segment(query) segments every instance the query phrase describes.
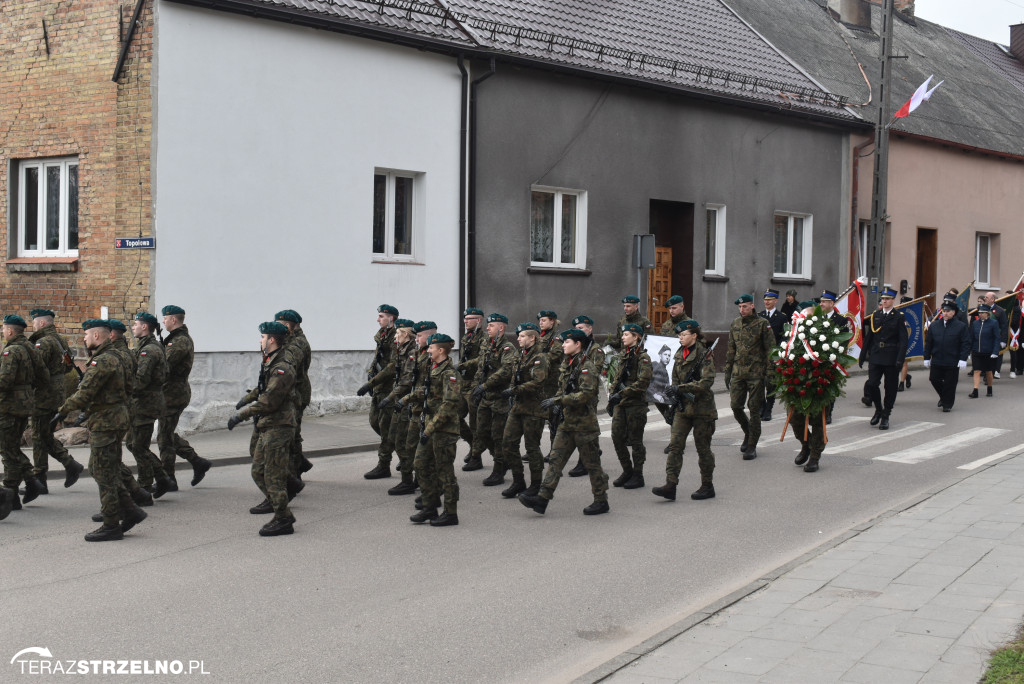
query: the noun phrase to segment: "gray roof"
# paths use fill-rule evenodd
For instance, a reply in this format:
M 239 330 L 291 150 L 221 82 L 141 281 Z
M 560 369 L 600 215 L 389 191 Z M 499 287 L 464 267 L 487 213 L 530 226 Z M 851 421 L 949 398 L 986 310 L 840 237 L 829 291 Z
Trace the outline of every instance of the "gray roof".
M 898 20 L 894 23 L 894 53 L 908 58 L 895 60 L 891 103 L 895 112 L 931 74 L 936 76 L 931 85 L 946 80 L 930 99 L 908 117 L 896 121 L 891 130 L 997 152 L 1024 156 L 1024 128 L 1019 124 L 1024 107 L 1024 89 L 1015 86 L 1006 73 L 1011 66 L 994 64 L 996 45 L 973 37 L 969 40 L 936 24 L 917 17 L 913 22 Z M 822 0 L 725 0 L 738 14 L 830 91 L 849 97 L 851 105 L 868 121 L 877 121 L 881 70 L 879 59 L 881 8 L 872 6 L 873 31 L 851 29 L 832 19 Z M 858 62 L 871 82 L 870 88 L 859 68 Z
M 1008 47 L 980 38 L 948 28 L 945 28 L 947 32 L 967 47 L 968 49 L 1001 73 L 1017 88 L 1024 92 L 1024 64 L 1010 53 Z
M 423 0 L 174 0 L 216 9 L 254 13 L 280 18 L 376 35 L 389 34 L 422 40 L 432 46 L 553 65 L 735 101 L 746 102 L 838 120 L 855 121 L 859 115 L 845 108 L 843 99 L 826 90 L 762 38 L 720 0 L 434 0 L 430 3 Z

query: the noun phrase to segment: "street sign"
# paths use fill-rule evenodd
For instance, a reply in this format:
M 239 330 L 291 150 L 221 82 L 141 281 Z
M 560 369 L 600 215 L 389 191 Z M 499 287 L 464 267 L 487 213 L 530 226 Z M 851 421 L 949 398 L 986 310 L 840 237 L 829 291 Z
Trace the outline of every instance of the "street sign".
M 115 249 L 155 249 L 155 237 L 135 237 L 129 238 L 115 238 Z

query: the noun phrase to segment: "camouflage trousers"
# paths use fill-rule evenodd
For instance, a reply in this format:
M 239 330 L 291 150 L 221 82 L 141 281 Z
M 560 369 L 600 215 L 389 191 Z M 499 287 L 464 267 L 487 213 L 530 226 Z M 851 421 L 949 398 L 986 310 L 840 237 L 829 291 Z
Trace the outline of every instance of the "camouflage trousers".
M 31 421 L 33 436 L 33 452 L 34 474 L 41 479 L 45 479 L 48 468 L 48 460 L 50 456 L 66 467 L 73 461 L 67 450 L 54 436 L 54 431 L 50 421 L 57 410 L 53 409 L 42 413 L 37 413 L 32 416 Z
M 666 479 L 668 483 L 678 484 L 683 461 L 683 455 L 686 440 L 692 429 L 696 449 L 698 454 L 698 465 L 702 482 L 710 482 L 715 468 L 715 457 L 711 449 L 711 441 L 716 428 L 716 420 L 707 418 L 687 418 L 677 413 L 672 423 L 670 447 L 666 465 Z
M 821 413 L 811 416 L 794 412 L 790 421 L 790 425 L 801 445 L 809 448 L 809 457 L 811 461 L 818 461 L 825 447 L 824 426 Z M 805 426 L 807 431 L 805 439 Z
M 398 456 L 398 470 L 402 473 L 412 473 L 416 448 L 415 444 L 410 445 L 408 440 L 411 421 L 411 412 L 403 407 L 402 411 L 394 412 L 390 426 L 390 437 Z M 415 436 L 418 440 L 418 428 Z
M 21 450 L 20 443 L 29 422 L 28 416 L 15 416 L 7 414 L 0 414 L 0 454 L 4 468 L 3 483 L 5 487 L 16 489 L 21 481 L 33 475 L 32 463 Z
M 731 409 L 736 420 L 742 429 L 749 446 L 753 447 L 757 445 L 761 434 L 761 412 L 763 407 L 765 395 L 763 378 L 752 380 L 735 378 L 731 378 L 730 397 Z M 749 419 L 744 410 L 744 403 L 749 411 Z
M 426 444 L 420 443 L 418 437 L 414 463 L 416 477 L 422 492 L 422 504 L 426 510 L 439 507 L 443 496 L 445 512 L 456 514 L 459 495 L 459 488 L 454 468 L 456 453 L 456 445 L 460 437 L 456 434 L 446 433 L 438 433 L 430 436 Z
M 510 413 L 507 418 L 502 441 L 502 452 L 505 466 L 515 474 L 524 474 L 524 468 L 519 449 L 520 441 L 525 438 L 525 446 L 532 481 L 540 480 L 543 472 L 543 455 L 540 445 L 545 418 L 523 414 Z
M 647 423 L 648 406 L 645 404 L 633 406 L 617 406 L 614 411 L 611 427 L 612 440 L 616 454 L 624 469 L 642 469 L 646 459 L 646 449 L 643 441 L 645 428 Z M 632 449 L 632 461 L 630 455 L 630 449 Z
M 150 449 L 154 430 L 154 421 L 133 424 L 127 437 L 127 447 L 134 457 L 138 467 L 138 479 L 140 486 L 146 487 L 152 485 L 157 477 L 162 479 L 166 476 L 161 459 Z
M 167 476 L 173 478 L 176 458 L 179 456 L 191 463 L 200 458 L 188 441 L 176 434 L 177 426 L 184 408 L 168 412 L 159 419 L 158 436 L 158 446 L 164 471 Z
M 304 459 L 302 444 L 303 440 L 301 432 L 302 420 L 304 411 L 308 405 L 304 406 L 297 403 L 295 410 L 296 425 L 292 442 L 290 446 L 290 463 L 293 474 L 298 475 L 301 471 L 301 466 Z
M 253 446 L 253 460 L 251 471 L 253 481 L 270 502 L 277 517 L 291 516 L 288 504 L 287 482 L 289 476 L 291 443 L 294 437 L 294 428 L 286 426 L 254 430 L 255 442 Z
M 381 437 L 381 441 L 378 450 L 378 459 L 379 463 L 390 467 L 391 458 L 395 450 L 394 434 L 391 431 L 391 424 L 395 415 L 394 411 L 389 407 L 382 410 L 377 408 L 376 425 L 375 429 Z M 371 426 L 374 419 L 371 413 Z
M 603 470 L 600 463 L 599 442 L 600 432 L 574 432 L 563 428 L 558 431 L 551 453 L 550 462 L 544 475 L 539 496 L 551 500 L 562 474 L 563 469 L 574 451 L 578 449 L 580 453 L 580 459 L 588 472 L 595 501 L 607 501 L 608 476 Z
M 481 401 L 476 410 L 477 420 L 471 454 L 475 459 L 480 459 L 485 450 L 490 450 L 496 465 L 503 463 L 502 444 L 508 413 L 507 400 L 500 400 L 496 402 Z M 505 412 L 495 406 L 505 405 Z
M 90 457 L 88 468 L 98 487 L 104 524 L 115 525 L 120 521 L 122 508 L 129 509 L 135 506 L 122 479 L 121 443 L 125 433 L 121 431 L 93 431 L 90 435 Z
M 378 406 L 379 399 L 387 396 L 394 387 L 388 386 L 374 388 L 371 400 L 369 421 L 372 429 L 379 435 L 383 437 L 388 433 L 391 416 L 394 412 L 387 408 L 381 410 Z

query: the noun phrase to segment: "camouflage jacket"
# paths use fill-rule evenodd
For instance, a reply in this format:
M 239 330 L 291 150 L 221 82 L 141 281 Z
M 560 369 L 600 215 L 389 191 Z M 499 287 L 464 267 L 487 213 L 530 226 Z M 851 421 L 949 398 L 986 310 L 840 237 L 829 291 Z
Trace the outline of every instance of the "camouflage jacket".
M 653 370 L 650 357 L 644 348 L 638 346 L 633 348 L 626 348 L 621 356 L 618 367 L 618 372 L 610 385 L 609 392 L 613 394 L 618 393 L 621 397 L 620 406 L 648 406 L 647 391 L 653 377 Z
M 663 322 L 660 329 L 659 334 L 663 336 L 675 336 L 675 326 L 686 320 L 692 320 L 685 312 L 678 318 L 670 317 Z
M 767 320 L 753 314 L 748 317 L 737 317 L 731 324 L 728 340 L 728 348 L 725 366 L 725 377 L 729 382 L 733 377 L 746 380 L 766 379 L 766 375 L 771 375 L 770 353 L 775 343 L 774 335 Z
M 183 325 L 163 338 L 163 343 L 167 365 L 167 375 L 163 389 L 167 412 L 173 412 L 186 408 L 190 402 L 191 392 L 188 379 L 191 372 L 194 360 L 194 343 L 188 332 L 187 326 Z
M 406 401 L 410 407 L 411 415 L 418 416 L 422 413 L 427 391 L 430 370 L 433 365 L 426 347 L 416 351 L 415 360 L 415 367 L 414 376 L 415 380 L 410 393 L 407 397 Z
M 538 340 L 532 347 L 520 351 L 516 356 L 512 371 L 511 388 L 515 389 L 514 402 L 511 408 L 511 412 L 516 415 L 526 415 L 538 417 L 547 417 L 548 411 L 540 407 L 540 402 L 549 396 L 545 392 L 550 374 L 549 359 Z
M 558 334 L 553 330 L 542 332 L 537 344 L 548 357 L 548 376 L 544 383 L 543 398 L 553 397 L 558 391 L 559 370 L 561 366 L 564 354 Z
M 479 357 L 488 341 L 486 329 L 478 326 L 475 330 L 467 332 L 462 336 L 460 343 L 459 360 L 461 364 Z M 462 391 L 468 394 L 475 386 L 473 380 L 477 369 L 468 367 L 463 370 L 462 377 Z
M 379 389 L 380 397 L 388 394 L 392 389 L 396 373 L 395 357 L 396 347 L 394 341 L 396 329 L 392 326 L 378 330 L 374 337 L 375 345 L 375 353 L 370 365 L 367 370 L 368 381 L 373 390 L 373 396 L 377 395 Z
M 64 355 L 67 345 L 53 324 L 49 324 L 39 330 L 34 332 L 29 339 L 34 345 L 38 355 L 46 368 L 49 379 L 48 385 L 35 390 L 34 403 L 36 412 L 40 413 L 56 411 L 65 399 L 65 375 L 70 368 L 65 364 Z
M 296 423 L 293 391 L 296 380 L 296 374 L 282 349 L 275 350 L 262 361 L 258 387 L 246 396 L 247 403 L 237 415 L 243 420 L 253 417 L 258 431 L 276 427 L 295 427 Z
M 606 361 L 606 354 L 604 350 L 591 336 L 587 344 L 583 350 L 588 359 L 592 361 L 598 374 L 603 373 Z
M 32 416 L 34 409 L 34 388 L 48 386 L 49 376 L 40 354 L 37 353 L 35 347 L 22 333 L 7 342 L 0 353 L 0 413 L 17 416 Z
M 308 373 L 311 362 L 311 348 L 305 335 L 301 328 L 297 326 L 287 337 L 286 344 L 292 351 L 292 363 L 296 376 L 295 386 L 299 401 L 299 408 L 304 409 L 311 403 L 311 384 Z
M 401 346 L 396 351 L 396 381 L 394 387 L 387 397 L 393 402 L 405 397 L 412 391 L 417 379 L 417 363 L 418 349 L 414 338 Z
M 672 377 L 672 384 L 676 387 L 679 394 L 688 393 L 694 395 L 694 401 L 687 401 L 677 414 L 689 418 L 700 418 L 717 420 L 718 415 L 712 387 L 716 376 L 713 358 L 703 362 L 699 380 L 688 383 L 684 382 L 697 363 L 702 361 L 708 349 L 699 341 L 694 344 L 689 353 L 685 354 L 682 345 L 675 354 Z
M 135 368 L 135 378 L 132 396 L 132 408 L 133 420 L 158 418 L 165 412 L 165 404 L 163 392 L 163 386 L 167 371 L 167 365 L 163 347 L 153 335 L 137 339 L 134 352 Z
M 599 432 L 596 409 L 598 390 L 598 373 L 592 360 L 581 354 L 566 358 L 562 365 L 556 402 L 562 409 L 563 415 L 559 430 L 579 432 Z
M 426 396 L 426 417 L 425 432 L 429 435 L 438 433 L 459 434 L 461 410 L 464 400 L 461 391 L 459 374 L 449 358 L 438 364 L 432 364 L 429 373 L 429 391 Z
M 500 391 L 508 387 L 511 380 L 513 366 L 515 362 L 516 352 L 512 344 L 502 337 L 490 341 L 484 346 L 482 354 L 470 361 L 466 362 L 465 367 L 477 372 L 474 378 L 474 388 L 482 383 L 485 388 L 484 396 L 480 403 L 491 408 L 503 413 L 507 411 L 507 400 L 500 397 Z
M 126 397 L 126 404 L 130 412 L 132 403 L 131 399 L 134 393 L 137 364 L 134 354 L 129 348 L 127 342 L 123 337 L 115 340 L 112 336 L 110 341 L 111 349 L 118 359 L 123 373 L 123 381 Z
M 63 417 L 73 412 L 85 410 L 89 412 L 88 427 L 91 432 L 125 432 L 129 426 L 127 405 L 128 396 L 125 390 L 125 375 L 122 361 L 113 346 L 112 341 L 108 340 L 93 351 L 76 392 L 64 402 L 59 411 Z
M 631 323 L 639 325 L 644 329 L 644 335 L 652 334 L 653 330 L 652 322 L 638 312 L 629 316 L 623 316 L 618 322 L 614 338 L 609 338 L 606 342 L 616 350 L 621 350 L 623 345 L 621 340 L 624 324 Z

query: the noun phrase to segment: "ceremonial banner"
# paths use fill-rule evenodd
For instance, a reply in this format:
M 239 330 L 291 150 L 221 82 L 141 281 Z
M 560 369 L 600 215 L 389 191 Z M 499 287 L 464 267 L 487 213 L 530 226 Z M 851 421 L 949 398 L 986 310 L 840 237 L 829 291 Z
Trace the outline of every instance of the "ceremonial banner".
M 859 358 L 861 349 L 863 313 L 865 300 L 861 283 L 856 281 L 836 302 L 835 309 L 849 320 L 853 335 L 850 339 L 847 353 L 854 358 Z
M 920 300 L 899 308 L 904 316 L 908 332 L 908 341 L 906 359 L 911 360 L 923 358 L 925 337 L 925 324 L 924 301 Z

